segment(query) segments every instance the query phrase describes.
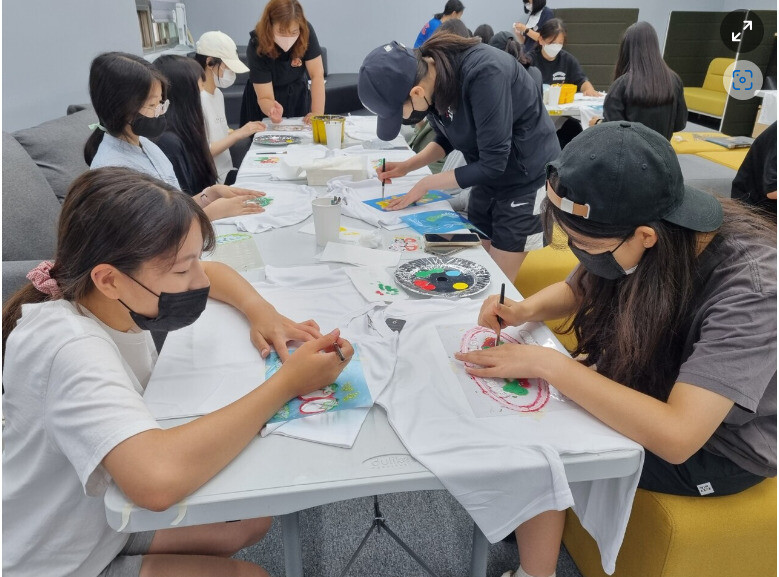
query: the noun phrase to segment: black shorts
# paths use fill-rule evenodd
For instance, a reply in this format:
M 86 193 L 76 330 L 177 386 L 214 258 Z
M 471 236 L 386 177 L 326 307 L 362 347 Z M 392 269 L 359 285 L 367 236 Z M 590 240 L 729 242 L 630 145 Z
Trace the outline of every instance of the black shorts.
M 477 186 L 471 189 L 467 213 L 469 220 L 488 237 L 495 248 L 508 252 L 523 252 L 543 248 L 545 241 L 540 213 L 541 201 L 546 197 L 544 187 L 515 197 L 496 199 Z
M 764 477 L 746 471 L 730 460 L 701 449 L 681 465 L 674 465 L 647 451 L 639 484 L 640 488 L 660 493 L 687 496 L 724 496 L 738 493 L 763 481 Z

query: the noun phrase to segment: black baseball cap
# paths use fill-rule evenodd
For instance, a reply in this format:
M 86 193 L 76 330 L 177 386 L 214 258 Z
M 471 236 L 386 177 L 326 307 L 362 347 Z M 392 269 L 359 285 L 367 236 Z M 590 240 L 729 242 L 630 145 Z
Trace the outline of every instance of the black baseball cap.
M 417 69 L 417 59 L 413 52 L 396 40 L 372 50 L 365 58 L 358 74 L 358 95 L 365 108 L 377 115 L 377 134 L 380 139 L 386 141 L 393 140 L 400 131 L 402 116 L 402 107 L 414 85 Z
M 563 199 L 547 186 L 547 196 L 553 204 L 566 212 L 603 224 L 640 225 L 659 220 L 664 220 L 698 232 L 710 232 L 720 228 L 723 218 L 721 203 L 712 195 L 684 184 L 681 169 L 675 152 L 669 142 L 659 133 L 639 123 L 617 121 L 598 124 L 584 131 L 569 143 L 558 158 L 547 165 L 547 176 L 554 167 L 567 194 Z

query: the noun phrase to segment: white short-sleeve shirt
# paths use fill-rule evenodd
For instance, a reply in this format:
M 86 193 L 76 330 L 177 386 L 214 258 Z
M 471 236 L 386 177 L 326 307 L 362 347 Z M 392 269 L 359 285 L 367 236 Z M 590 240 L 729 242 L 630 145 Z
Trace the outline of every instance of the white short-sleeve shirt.
M 212 95 L 204 89 L 200 91 L 201 102 L 205 120 L 207 137 L 209 144 L 223 139 L 229 135 L 229 127 L 226 118 L 226 114 L 223 93 L 217 87 Z M 214 161 L 218 175 L 218 183 L 224 183 L 226 175 L 233 169 L 232 158 L 228 148 L 214 157 Z
M 3 433 L 3 574 L 9 576 L 96 576 L 124 547 L 128 535 L 117 533 L 107 525 L 103 497 L 111 478 L 100 462 L 120 442 L 142 432 L 159 427 L 142 400 L 142 394 L 158 356 L 149 332 L 123 333 L 106 326 L 84 308 L 60 299 L 43 303 L 23 305 L 22 316 L 7 341 L 3 374 L 5 427 Z

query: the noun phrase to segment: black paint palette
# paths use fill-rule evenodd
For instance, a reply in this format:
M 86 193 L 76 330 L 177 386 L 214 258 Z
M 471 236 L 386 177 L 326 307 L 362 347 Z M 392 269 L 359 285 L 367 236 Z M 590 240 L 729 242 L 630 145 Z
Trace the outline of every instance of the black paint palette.
M 454 258 L 429 257 L 406 262 L 396 269 L 395 276 L 397 281 L 406 291 L 416 294 L 435 297 L 454 298 L 474 295 L 486 289 L 490 282 L 489 272 L 481 265 L 464 259 Z

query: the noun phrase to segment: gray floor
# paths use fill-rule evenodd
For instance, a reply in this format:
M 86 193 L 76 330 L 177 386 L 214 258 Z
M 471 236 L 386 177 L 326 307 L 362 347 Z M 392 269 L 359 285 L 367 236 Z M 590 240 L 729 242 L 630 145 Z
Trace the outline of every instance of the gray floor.
M 442 577 L 467 577 L 469 569 L 472 521 L 460 506 L 445 490 L 388 495 L 380 497 L 381 508 L 389 526 Z M 373 514 L 372 499 L 356 499 L 307 510 L 301 513 L 301 526 L 305 574 L 320 577 L 338 577 L 372 522 Z M 350 572 L 351 576 L 375 575 L 385 577 L 422 577 L 426 574 L 387 536 L 373 534 Z M 727 197 L 730 193 L 730 184 L 736 171 L 693 155 L 679 155 L 686 183 Z M 273 576 L 284 576 L 283 554 L 280 536 L 280 523 L 276 523 L 267 537 L 260 543 L 243 551 L 238 557 L 263 565 Z M 499 543 L 490 547 L 488 577 L 495 577 L 518 566 L 518 555 L 515 543 Z M 563 546 L 557 568 L 557 577 L 582 577 Z M 688 123 L 685 131 L 711 131 L 706 127 Z
M 460 505 L 446 491 L 426 491 L 380 496 L 380 506 L 390 528 L 404 540 L 441 577 L 468 577 L 472 532 L 472 521 Z M 303 545 L 304 567 L 305 574 L 320 577 L 338 577 L 371 524 L 373 517 L 373 502 L 371 498 L 361 498 L 306 510 L 301 513 L 301 538 Z M 349 576 L 422 577 L 426 575 L 401 548 L 384 533 L 377 536 L 374 531 L 354 566 L 350 569 Z M 276 522 L 265 540 L 245 550 L 237 557 L 258 563 L 276 577 L 284 576 L 280 523 Z M 490 547 L 488 577 L 499 576 L 506 570 L 516 568 L 518 564 L 518 555 L 515 543 L 498 543 Z M 557 577 L 582 577 L 563 547 L 557 569 Z

